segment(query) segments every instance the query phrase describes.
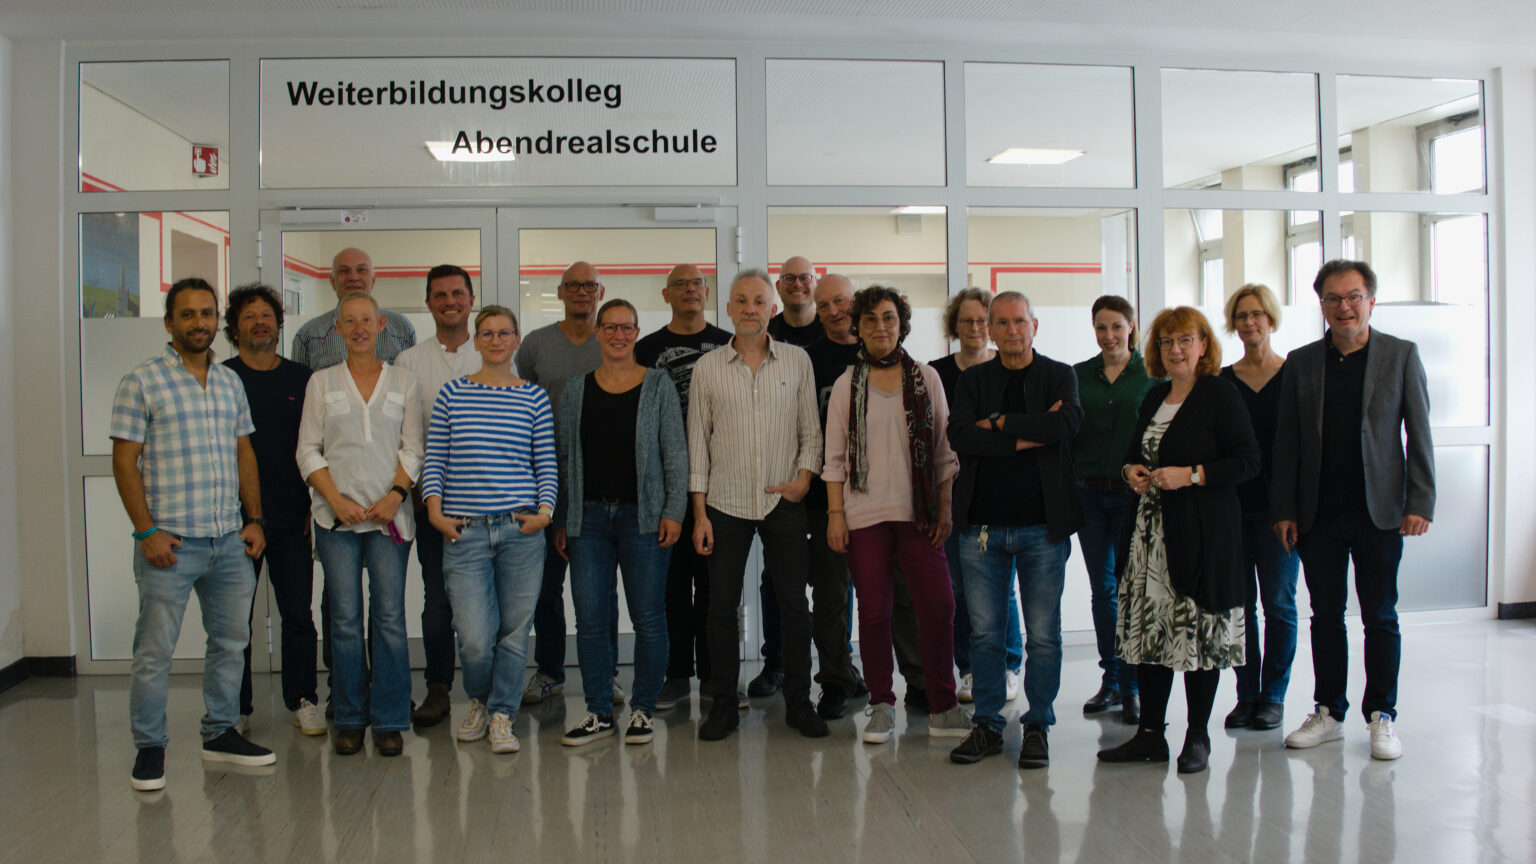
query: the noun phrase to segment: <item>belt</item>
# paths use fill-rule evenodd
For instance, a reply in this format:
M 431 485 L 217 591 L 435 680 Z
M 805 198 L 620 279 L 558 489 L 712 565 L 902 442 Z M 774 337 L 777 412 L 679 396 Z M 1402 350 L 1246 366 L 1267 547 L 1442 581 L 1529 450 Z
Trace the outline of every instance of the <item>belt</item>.
M 1079 480 L 1085 484 L 1104 491 L 1114 491 L 1127 487 L 1122 477 L 1084 477 Z
M 450 517 L 463 520 L 463 525 L 467 526 L 479 524 L 491 525 L 503 522 L 513 522 L 515 514 L 521 512 L 525 514 L 535 512 L 531 510 L 520 510 L 516 511 L 488 514 L 481 514 L 457 516 Z

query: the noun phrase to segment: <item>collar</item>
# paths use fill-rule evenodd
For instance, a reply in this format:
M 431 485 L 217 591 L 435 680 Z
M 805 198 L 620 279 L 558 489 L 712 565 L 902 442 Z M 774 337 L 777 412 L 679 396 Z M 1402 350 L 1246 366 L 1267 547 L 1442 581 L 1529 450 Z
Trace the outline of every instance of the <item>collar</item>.
M 163 356 L 176 365 L 185 368 L 185 364 L 182 357 L 171 342 L 166 341 Z M 220 362 L 217 353 L 211 347 L 208 349 L 209 367 L 211 368 Z
M 779 359 L 780 345 L 787 346 L 789 343 L 783 343 L 771 337 L 767 338 L 767 359 Z M 741 354 L 735 345 L 735 336 L 733 335 L 729 341 L 728 346 L 731 350 L 730 362 L 743 362 Z
M 473 337 L 467 340 L 456 349 L 450 350 L 446 344 L 442 342 L 434 332 L 432 338 L 432 342 L 438 349 L 440 353 L 447 354 L 451 353 L 457 355 L 464 353 L 467 347 L 473 354 Z

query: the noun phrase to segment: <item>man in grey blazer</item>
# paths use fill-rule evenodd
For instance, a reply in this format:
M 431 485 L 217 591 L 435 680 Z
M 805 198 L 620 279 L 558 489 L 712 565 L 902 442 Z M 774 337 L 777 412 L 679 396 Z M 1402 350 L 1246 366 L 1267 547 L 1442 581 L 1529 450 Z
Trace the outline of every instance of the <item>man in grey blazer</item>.
M 1397 573 L 1405 537 L 1427 532 L 1435 504 L 1434 466 L 1426 378 L 1415 344 L 1369 328 L 1378 282 L 1368 263 L 1334 259 L 1322 267 L 1313 283 L 1329 328 L 1322 339 L 1291 352 L 1286 363 L 1275 443 L 1271 508 L 1280 541 L 1299 550 L 1312 605 L 1311 637 L 1317 710 L 1285 742 L 1289 748 L 1308 748 L 1344 737 L 1342 722 L 1347 714 L 1347 639 L 1344 619 L 1349 561 L 1354 562 L 1356 589 L 1365 628 L 1366 685 L 1361 706 L 1369 722 L 1372 758 L 1399 759 L 1403 750 L 1393 728 L 1401 647 L 1396 609 Z

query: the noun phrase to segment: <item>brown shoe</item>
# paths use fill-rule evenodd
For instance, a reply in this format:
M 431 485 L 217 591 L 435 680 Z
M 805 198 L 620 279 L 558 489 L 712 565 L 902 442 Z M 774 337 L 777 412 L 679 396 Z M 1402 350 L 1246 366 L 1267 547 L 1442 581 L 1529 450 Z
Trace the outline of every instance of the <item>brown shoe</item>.
M 364 729 L 349 729 L 347 730 L 337 730 L 333 736 L 333 746 L 336 753 L 343 756 L 356 754 L 362 749 L 364 742 Z
M 429 682 L 427 697 L 421 705 L 412 712 L 411 717 L 412 725 L 420 727 L 429 727 L 437 725 L 449 717 L 450 711 L 450 685 L 436 682 Z
M 379 756 L 388 757 L 400 756 L 403 751 L 403 737 L 400 731 L 375 731 L 374 736 L 375 749 Z

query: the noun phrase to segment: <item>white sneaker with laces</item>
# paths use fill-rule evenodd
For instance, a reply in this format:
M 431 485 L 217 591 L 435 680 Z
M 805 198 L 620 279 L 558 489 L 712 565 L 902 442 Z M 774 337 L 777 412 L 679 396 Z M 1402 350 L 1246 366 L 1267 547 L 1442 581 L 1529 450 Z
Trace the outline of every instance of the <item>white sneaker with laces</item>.
M 491 717 L 489 724 L 490 747 L 493 753 L 510 753 L 519 752 L 520 744 L 512 729 L 512 720 L 509 714 L 498 712 Z
M 944 712 L 929 715 L 929 738 L 964 738 L 969 735 L 973 725 L 972 717 L 968 714 L 958 704 Z
M 327 734 L 327 725 L 321 709 L 315 704 L 305 699 L 301 699 L 299 706 L 293 713 L 293 725 L 300 730 L 302 734 L 309 736 L 321 736 Z
M 1010 670 L 1006 672 L 1006 701 L 1010 702 L 1015 700 L 1019 696 L 1022 677 L 1021 673 Z
M 1286 737 L 1285 742 L 1286 747 L 1294 749 L 1308 749 L 1328 742 L 1342 739 L 1344 735 L 1343 725 L 1331 716 L 1326 709 L 1319 706 L 1313 714 L 1308 715 L 1299 728 Z
M 971 673 L 967 673 L 961 677 L 959 685 L 956 695 L 959 702 L 968 704 L 973 702 L 973 677 Z
M 476 699 L 470 699 L 468 714 L 456 732 L 456 739 L 462 742 L 472 742 L 480 740 L 486 736 L 488 718 L 486 706 Z
M 563 694 L 565 685 L 542 673 L 536 673 L 527 679 L 521 702 L 523 704 L 538 704 L 550 697 Z
M 1372 713 L 1369 728 L 1372 758 L 1379 760 L 1396 760 L 1402 756 L 1402 745 L 1395 731 L 1393 718 L 1380 711 Z
M 893 706 L 884 704 L 870 704 L 864 710 L 864 714 L 870 718 L 862 733 L 862 739 L 865 743 L 878 744 L 886 743 L 892 736 L 895 724 Z

